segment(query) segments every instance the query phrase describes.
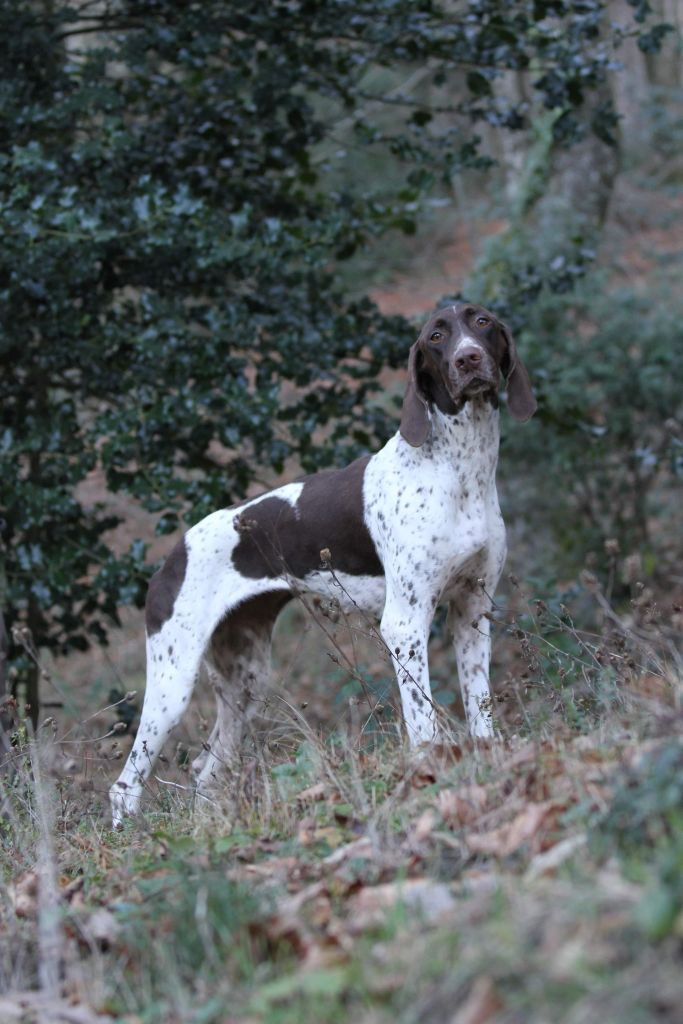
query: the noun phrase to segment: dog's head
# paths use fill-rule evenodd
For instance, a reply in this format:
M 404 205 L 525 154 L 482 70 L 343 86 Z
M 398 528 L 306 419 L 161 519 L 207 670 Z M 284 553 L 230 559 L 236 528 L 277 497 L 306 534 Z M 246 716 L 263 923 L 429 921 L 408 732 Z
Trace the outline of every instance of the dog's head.
M 429 433 L 429 409 L 434 406 L 447 415 L 455 415 L 471 400 L 487 401 L 497 404 L 500 374 L 507 380 L 508 407 L 516 420 L 525 421 L 533 415 L 536 405 L 527 371 L 520 359 L 510 330 L 491 313 L 482 307 L 466 303 L 458 303 L 439 310 L 428 320 L 410 351 L 408 368 L 409 374 L 404 401 L 400 428 L 402 436 L 414 447 L 423 444 Z

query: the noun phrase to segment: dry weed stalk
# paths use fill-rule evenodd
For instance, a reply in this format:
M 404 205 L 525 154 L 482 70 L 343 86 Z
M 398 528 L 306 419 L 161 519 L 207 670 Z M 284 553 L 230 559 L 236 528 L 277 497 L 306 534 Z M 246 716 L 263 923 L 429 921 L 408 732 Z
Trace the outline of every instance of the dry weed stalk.
M 43 771 L 45 752 L 36 738 L 32 737 L 28 747 L 33 783 L 34 804 L 38 827 L 38 969 L 40 989 L 50 998 L 57 998 L 59 994 L 61 967 L 61 952 L 65 943 L 60 920 L 59 901 L 58 870 L 53 840 L 55 799 L 52 785 L 47 772 Z

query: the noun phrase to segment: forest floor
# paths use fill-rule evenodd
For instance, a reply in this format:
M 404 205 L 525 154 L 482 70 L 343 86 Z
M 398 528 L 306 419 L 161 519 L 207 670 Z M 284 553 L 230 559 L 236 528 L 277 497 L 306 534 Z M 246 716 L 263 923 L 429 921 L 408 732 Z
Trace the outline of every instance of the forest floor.
M 517 734 L 504 727 L 495 743 L 472 745 L 455 723 L 439 748 L 419 756 L 408 754 L 389 725 L 363 747 L 341 731 L 321 739 L 293 712 L 278 723 L 278 743 L 245 759 L 241 775 L 217 801 L 194 804 L 186 782 L 152 786 L 140 819 L 112 832 L 95 789 L 50 775 L 51 741 L 44 738 L 23 748 L 3 839 L 2 870 L 9 884 L 0 906 L 1 1021 L 5 1024 L 117 1021 L 129 1024 L 321 1024 L 352 1020 L 367 1024 L 546 1024 L 680 1022 L 683 999 L 683 687 L 651 666 L 620 672 L 619 686 L 609 688 L 606 675 L 594 686 L 593 701 L 569 707 L 550 683 L 555 706 L 531 715 Z M 624 659 L 626 648 L 619 642 L 607 659 Z
M 109 827 L 105 796 L 131 741 L 115 724 L 130 719 L 135 702 L 120 697 L 143 686 L 140 619 L 132 612 L 109 652 L 47 667 L 42 692 L 49 706 L 36 739 L 21 737 L 14 754 L 16 773 L 5 800 L 0 849 L 0 1023 L 5 1024 L 232 1024 L 333 1024 L 353 1019 L 361 1024 L 642 1024 L 683 1022 L 683 682 L 674 640 L 682 621 L 677 593 L 637 587 L 626 611 L 615 612 L 589 575 L 583 575 L 583 599 L 597 607 L 595 632 L 578 630 L 562 605 L 547 607 L 519 586 L 500 614 L 494 684 L 499 735 L 493 744 L 468 741 L 453 691 L 447 642 L 439 632 L 433 637 L 436 699 L 447 707 L 440 748 L 412 756 L 399 738 L 388 667 L 368 624 L 342 625 L 326 637 L 296 607 L 282 625 L 268 738 L 246 753 L 240 773 L 215 801 L 194 801 L 188 764 L 210 727 L 209 697 L 203 690 L 147 791 L 141 817 L 117 833 Z M 681 245 L 681 228 L 663 205 L 653 215 L 648 194 L 632 190 L 620 198 L 610 226 L 612 248 L 624 254 L 614 273 L 637 278 Z M 383 284 L 375 295 L 382 308 L 417 316 L 464 280 L 476 255 L 465 227 L 396 282 Z M 125 508 L 127 533 L 151 533 L 151 524 Z M 478 237 L 505 227 L 492 219 Z M 91 494 L 101 495 L 101 481 L 92 477 Z

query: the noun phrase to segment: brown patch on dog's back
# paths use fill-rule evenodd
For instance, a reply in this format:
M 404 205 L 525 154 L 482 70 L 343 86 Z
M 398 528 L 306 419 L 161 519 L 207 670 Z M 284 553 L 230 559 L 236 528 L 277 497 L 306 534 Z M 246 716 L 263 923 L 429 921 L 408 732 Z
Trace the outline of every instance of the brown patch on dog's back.
M 300 579 L 321 568 L 321 550 L 330 549 L 332 569 L 354 575 L 383 576 L 383 568 L 363 517 L 363 478 L 370 456 L 357 460 L 344 469 L 324 471 L 303 479 L 303 490 L 295 507 L 274 495 L 245 508 L 234 524 L 242 536 L 232 555 L 233 565 L 243 575 L 250 578 L 275 577 L 287 574 Z
M 150 581 L 145 606 L 145 616 L 147 635 L 151 636 L 160 631 L 165 622 L 172 617 L 174 605 L 183 583 L 187 568 L 187 550 L 184 537 L 181 539 L 171 552 L 163 566 L 152 577 Z

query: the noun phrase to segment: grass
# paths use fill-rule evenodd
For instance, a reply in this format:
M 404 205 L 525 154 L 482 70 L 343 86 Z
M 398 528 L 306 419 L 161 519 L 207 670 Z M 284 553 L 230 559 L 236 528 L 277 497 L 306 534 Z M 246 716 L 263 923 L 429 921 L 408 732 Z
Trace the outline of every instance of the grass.
M 683 743 L 680 737 L 682 681 L 666 661 L 673 656 L 668 625 L 634 609 L 626 621 L 604 607 L 601 631 L 580 630 L 562 600 L 533 602 L 514 585 L 503 620 L 510 656 L 496 687 L 499 740 L 474 747 L 457 719 L 445 719 L 442 745 L 417 757 L 405 750 L 393 722 L 376 716 L 368 739 L 356 730 L 369 716 L 349 714 L 332 733 L 319 731 L 297 709 L 280 718 L 276 744 L 266 743 L 246 757 L 242 776 L 217 802 L 195 806 L 186 773 L 170 754 L 159 784 L 149 792 L 142 817 L 118 833 L 110 830 L 103 793 L 118 769 L 118 735 L 88 744 L 87 729 L 107 733 L 116 718 L 113 709 L 81 730 L 44 725 L 35 738 L 19 732 L 13 752 L 13 778 L 6 777 L 0 864 L 4 886 L 0 902 L 0 1020 L 38 1021 L 48 998 L 53 1020 L 116 1021 L 131 1024 L 320 1023 L 337 1021 L 480 1024 L 677 1021 L 683 994 L 680 960 L 683 931 Z M 61 768 L 65 736 L 76 744 L 81 777 L 69 778 Z

